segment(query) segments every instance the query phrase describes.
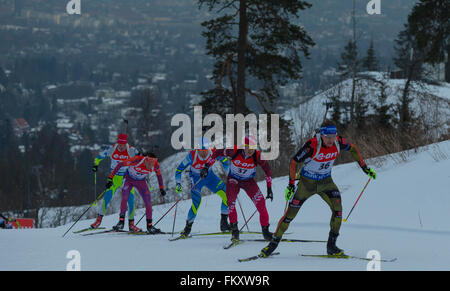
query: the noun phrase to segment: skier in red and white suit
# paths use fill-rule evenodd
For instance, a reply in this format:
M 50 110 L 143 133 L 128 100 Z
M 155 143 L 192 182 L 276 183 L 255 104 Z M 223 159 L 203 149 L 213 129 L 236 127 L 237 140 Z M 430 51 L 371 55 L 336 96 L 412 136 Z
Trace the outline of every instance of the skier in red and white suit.
M 202 178 L 206 177 L 209 169 L 215 162 L 217 157 L 222 156 L 227 157 L 230 161 L 230 167 L 226 185 L 226 190 L 229 212 L 229 219 L 232 232 L 232 241 L 239 241 L 239 232 L 237 224 L 237 214 L 235 206 L 236 200 L 240 190 L 243 189 L 254 203 L 259 213 L 263 236 L 267 240 L 271 240 L 272 234 L 269 230 L 269 216 L 266 207 L 264 197 L 254 179 L 257 164 L 264 170 L 267 187 L 267 198 L 273 199 L 271 171 L 267 161 L 261 159 L 261 153 L 257 148 L 256 139 L 250 136 L 246 136 L 244 142 L 245 149 L 217 149 L 205 165 L 200 174 Z
M 166 195 L 164 188 L 163 180 L 158 162 L 156 156 L 152 153 L 146 153 L 148 154 L 139 155 L 118 163 L 109 176 L 106 188 L 109 188 L 112 183 L 112 179 L 122 167 L 127 167 L 124 177 L 124 183 L 122 193 L 122 199 L 120 209 L 120 214 L 119 223 L 113 228 L 120 231 L 124 226 L 125 213 L 127 209 L 127 202 L 130 192 L 133 187 L 137 189 L 141 196 L 144 202 L 146 210 L 147 228 L 147 232 L 153 234 L 162 232 L 152 225 L 152 212 L 151 195 L 145 179 L 153 170 L 156 173 L 160 190 L 162 196 Z M 142 230 L 134 225 L 133 221 L 129 221 L 129 231 L 138 232 Z

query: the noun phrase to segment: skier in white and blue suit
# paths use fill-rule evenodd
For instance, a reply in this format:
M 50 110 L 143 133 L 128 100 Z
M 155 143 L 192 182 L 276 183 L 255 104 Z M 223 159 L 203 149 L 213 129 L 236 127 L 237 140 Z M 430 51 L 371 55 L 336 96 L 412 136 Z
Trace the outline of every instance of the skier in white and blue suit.
M 221 197 L 222 201 L 221 206 L 221 218 L 220 227 L 221 231 L 229 231 L 230 227 L 228 223 L 228 208 L 226 194 L 226 185 L 210 168 L 210 172 L 205 179 L 200 179 L 200 171 L 204 165 L 211 157 L 215 151 L 207 138 L 200 138 L 197 143 L 197 149 L 191 150 L 177 168 L 175 173 L 176 187 L 176 192 L 180 194 L 182 190 L 181 179 L 181 174 L 186 168 L 190 166 L 190 170 L 189 174 L 191 182 L 191 192 L 192 204 L 188 214 L 185 228 L 180 235 L 186 238 L 189 234 L 201 203 L 201 191 L 204 186 Z M 224 157 L 218 157 L 217 160 L 220 160 L 226 172 L 228 172 L 229 166 L 227 159 Z

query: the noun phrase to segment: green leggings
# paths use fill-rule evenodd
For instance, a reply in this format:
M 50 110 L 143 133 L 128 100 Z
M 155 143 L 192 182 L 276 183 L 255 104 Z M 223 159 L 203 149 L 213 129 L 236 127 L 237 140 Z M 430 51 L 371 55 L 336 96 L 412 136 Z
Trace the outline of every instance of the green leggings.
M 301 175 L 297 190 L 292 198 L 286 211 L 280 220 L 274 235 L 275 237 L 280 238 L 288 228 L 290 222 L 294 219 L 304 202 L 313 195 L 317 193 L 329 206 L 331 210 L 330 231 L 338 235 L 342 220 L 342 208 L 340 192 L 334 183 L 331 177 L 326 178 L 318 181 L 309 179 L 302 176 Z

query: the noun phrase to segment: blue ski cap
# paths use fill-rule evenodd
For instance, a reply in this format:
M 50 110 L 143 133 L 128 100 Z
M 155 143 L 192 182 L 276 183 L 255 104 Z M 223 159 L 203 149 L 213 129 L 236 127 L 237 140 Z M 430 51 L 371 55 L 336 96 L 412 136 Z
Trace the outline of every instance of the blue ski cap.
M 337 134 L 337 130 L 336 126 L 332 125 L 328 125 L 320 128 L 320 133 L 325 136 L 336 136 Z
M 202 137 L 198 139 L 196 147 L 197 149 L 206 150 L 210 149 L 210 142 L 208 138 L 206 138 Z

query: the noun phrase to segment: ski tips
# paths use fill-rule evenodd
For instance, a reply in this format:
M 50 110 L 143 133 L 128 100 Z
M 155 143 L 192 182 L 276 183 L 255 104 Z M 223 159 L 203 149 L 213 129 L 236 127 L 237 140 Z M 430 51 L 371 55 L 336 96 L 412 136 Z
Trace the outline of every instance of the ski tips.
M 346 222 L 347 222 L 347 219 L 344 218 L 343 221 Z

